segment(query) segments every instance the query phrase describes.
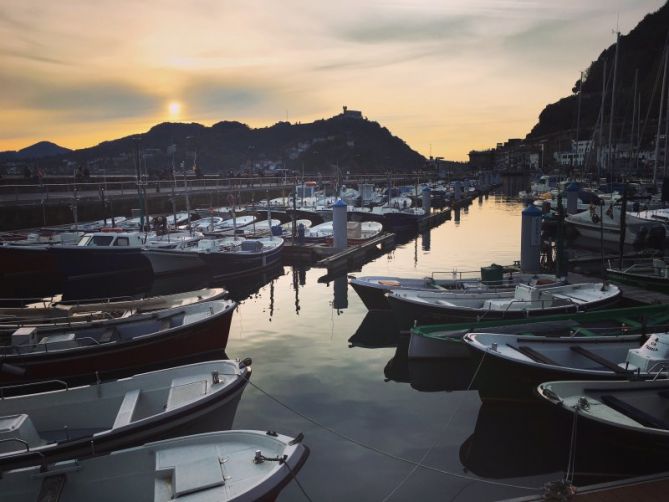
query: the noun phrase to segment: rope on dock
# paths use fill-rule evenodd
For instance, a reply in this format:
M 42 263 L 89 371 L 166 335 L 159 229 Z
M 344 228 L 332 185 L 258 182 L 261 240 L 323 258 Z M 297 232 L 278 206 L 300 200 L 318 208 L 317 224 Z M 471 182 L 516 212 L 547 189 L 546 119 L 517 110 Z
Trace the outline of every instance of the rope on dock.
M 346 441 L 381 455 L 419 468 L 457 478 L 489 485 L 526 490 L 536 492 L 542 491 L 544 487 L 533 487 L 502 482 L 472 477 L 467 475 L 449 471 L 417 462 L 407 458 L 381 449 L 363 442 L 340 432 L 332 428 L 305 414 L 285 403 L 260 387 L 250 379 L 247 383 L 273 401 L 291 412 L 316 426 Z

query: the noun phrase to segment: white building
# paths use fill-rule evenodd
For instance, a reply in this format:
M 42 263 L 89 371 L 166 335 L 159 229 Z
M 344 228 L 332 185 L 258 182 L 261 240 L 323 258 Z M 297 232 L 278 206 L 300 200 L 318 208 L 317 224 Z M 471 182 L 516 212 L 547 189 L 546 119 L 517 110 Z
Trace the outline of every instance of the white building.
M 561 165 L 568 166 L 582 166 L 592 148 L 592 140 L 587 140 L 573 141 L 572 139 L 570 151 L 562 151 L 554 152 L 554 160 Z

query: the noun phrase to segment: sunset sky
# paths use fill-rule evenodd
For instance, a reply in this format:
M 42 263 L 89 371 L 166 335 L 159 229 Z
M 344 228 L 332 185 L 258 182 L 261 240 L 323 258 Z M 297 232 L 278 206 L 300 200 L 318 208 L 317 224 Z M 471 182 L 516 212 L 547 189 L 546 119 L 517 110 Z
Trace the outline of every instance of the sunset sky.
M 626 34 L 648 13 L 658 9 L 665 0 L 341 0 L 334 2 L 307 0 L 194 0 L 190 1 L 94 0 L 3 0 L 0 8 L 0 150 L 19 149 L 43 139 L 74 149 L 146 130 L 154 124 L 169 120 L 210 124 L 222 120 L 239 120 L 257 128 L 283 120 L 306 122 L 335 115 L 344 104 L 381 123 L 421 153 L 465 161 L 469 150 L 489 147 L 510 137 L 523 137 L 534 124 L 543 106 L 569 93 L 580 72 L 615 40 L 614 28 Z

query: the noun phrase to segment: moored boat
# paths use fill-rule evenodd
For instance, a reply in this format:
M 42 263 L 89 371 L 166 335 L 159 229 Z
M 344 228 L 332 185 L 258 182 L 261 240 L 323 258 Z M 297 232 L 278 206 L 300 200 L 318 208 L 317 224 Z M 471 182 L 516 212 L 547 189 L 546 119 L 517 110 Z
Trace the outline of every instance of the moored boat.
M 616 205 L 611 205 L 607 207 L 591 205 L 589 210 L 566 217 L 565 222 L 577 230 L 580 235 L 587 238 L 597 240 L 602 239 L 607 242 L 619 243 L 621 238 L 621 207 Z M 654 226 L 662 226 L 662 224 L 637 217 L 632 213 L 625 214 L 624 237 L 624 242 L 629 245 L 641 243 Z
M 329 221 L 313 226 L 306 230 L 305 235 L 305 241 L 310 242 L 325 242 L 328 238 L 332 238 L 334 233 L 333 225 L 333 221 Z
M 489 267 L 482 267 L 480 275 L 474 272 L 453 271 L 449 272 L 433 272 L 430 276 L 422 278 L 405 278 L 390 276 L 366 276 L 360 277 L 350 276 L 350 283 L 365 305 L 370 310 L 391 308 L 386 295 L 393 290 L 407 290 L 435 292 L 442 291 L 456 291 L 464 293 L 475 293 L 483 291 L 502 291 L 514 289 L 517 284 L 521 283 L 560 284 L 564 282 L 553 275 L 543 274 L 519 274 L 516 269 L 508 269 L 494 264 Z
M 117 318 L 126 318 L 133 315 L 185 306 L 196 303 L 221 299 L 228 293 L 224 288 L 206 288 L 194 291 L 141 298 L 118 298 L 65 301 L 55 298 L 47 298 L 28 304 L 24 307 L 16 308 L 0 308 L 0 333 L 6 333 L 22 327 L 39 326 L 43 325 L 56 326 L 61 325 L 69 327 L 75 324 L 94 323 L 98 326 Z
M 469 357 L 470 353 L 462 338 L 469 333 L 529 334 L 537 336 L 574 336 L 578 337 L 601 336 L 615 336 L 625 334 L 644 334 L 666 325 L 669 320 L 669 305 L 645 305 L 645 306 L 598 310 L 565 314 L 553 316 L 544 316 L 537 320 L 519 319 L 512 319 L 430 325 L 419 326 L 411 328 L 411 338 L 409 348 L 409 359 L 435 359 L 459 357 Z
M 188 250 L 183 253 L 196 253 L 205 264 L 209 273 L 216 279 L 228 279 L 245 275 L 266 269 L 280 263 L 284 240 L 279 237 L 272 236 L 256 239 L 246 239 L 242 237 L 219 239 L 202 239 L 196 249 Z
M 463 340 L 476 355 L 484 359 L 477 377 L 476 386 L 483 398 L 532 398 L 537 385 L 544 381 L 575 379 L 582 380 L 648 379 L 667 374 L 669 366 L 669 334 L 652 334 L 648 339 L 643 335 L 625 335 L 613 337 L 556 338 L 516 335 L 472 333 L 464 336 Z
M 623 455 L 635 452 L 652 463 L 655 461 L 664 462 L 669 451 L 669 416 L 667 404 L 669 397 L 669 381 L 664 379 L 649 381 L 552 381 L 541 383 L 537 389 L 537 394 L 544 400 L 559 408 L 570 424 L 574 422 L 574 414 L 577 414 L 576 440 L 579 447 L 590 446 L 597 448 L 603 443 L 615 445 L 616 451 Z
M 97 232 L 84 234 L 76 245 L 15 246 L 11 245 L 0 246 L 0 256 L 2 263 L 2 274 L 9 279 L 22 278 L 26 280 L 38 280 L 42 274 L 51 274 L 61 278 L 75 279 L 112 276 L 120 271 L 142 272 L 151 270 L 149 261 L 142 253 L 143 241 L 138 233 L 117 231 L 117 228 L 112 231 Z
M 76 387 L 68 387 L 35 394 L 4 397 L 0 402 L 0 414 L 5 425 L 0 433 L 0 470 L 39 463 L 91 456 L 134 445 L 165 434 L 215 409 L 219 426 L 224 430 L 231 427 L 239 400 L 251 374 L 250 359 L 243 363 L 237 361 L 219 360 L 198 363 L 135 375 L 125 378 Z
M 143 370 L 165 367 L 175 363 L 225 350 L 232 316 L 236 303 L 225 300 L 216 300 L 113 320 L 101 326 L 91 325 L 60 327 L 42 327 L 20 328 L 11 333 L 11 344 L 0 348 L 0 383 L 5 385 L 25 383 L 57 377 L 71 383 L 89 382 L 101 378 L 110 378 L 124 376 Z
M 37 500 L 42 493 L 61 502 L 71 502 L 135 500 L 150 500 L 161 502 L 178 499 L 203 502 L 242 501 L 273 501 L 284 486 L 292 480 L 307 459 L 309 449 L 301 443 L 303 437 L 292 438 L 273 432 L 239 430 L 215 432 L 164 440 L 80 461 L 76 460 L 64 461 L 48 466 L 14 470 L 3 473 L 0 485 L 5 502 Z
M 632 264 L 618 268 L 611 267 L 607 268 L 607 278 L 613 281 L 663 292 L 669 292 L 669 266 L 664 259 L 656 258 L 636 261 Z
M 598 283 L 562 284 L 521 284 L 515 286 L 515 290 L 499 292 L 480 292 L 473 294 L 465 294 L 458 292 L 432 292 L 405 290 L 393 290 L 387 297 L 394 314 L 403 325 L 436 323 L 459 320 L 478 319 L 509 319 L 567 313 L 604 307 L 613 303 L 619 298 L 621 292 L 618 286 Z

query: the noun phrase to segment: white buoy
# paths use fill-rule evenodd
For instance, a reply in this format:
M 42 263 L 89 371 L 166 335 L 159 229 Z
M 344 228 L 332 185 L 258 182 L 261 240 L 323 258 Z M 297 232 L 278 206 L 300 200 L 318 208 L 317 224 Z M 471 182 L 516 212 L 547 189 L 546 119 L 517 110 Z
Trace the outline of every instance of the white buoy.
M 333 246 L 335 249 L 342 250 L 347 247 L 347 204 L 340 199 L 339 198 L 333 206 Z
M 542 211 L 531 204 L 522 211 L 521 236 L 521 256 L 520 265 L 522 273 L 538 273 L 540 269 L 541 237 L 541 231 Z

